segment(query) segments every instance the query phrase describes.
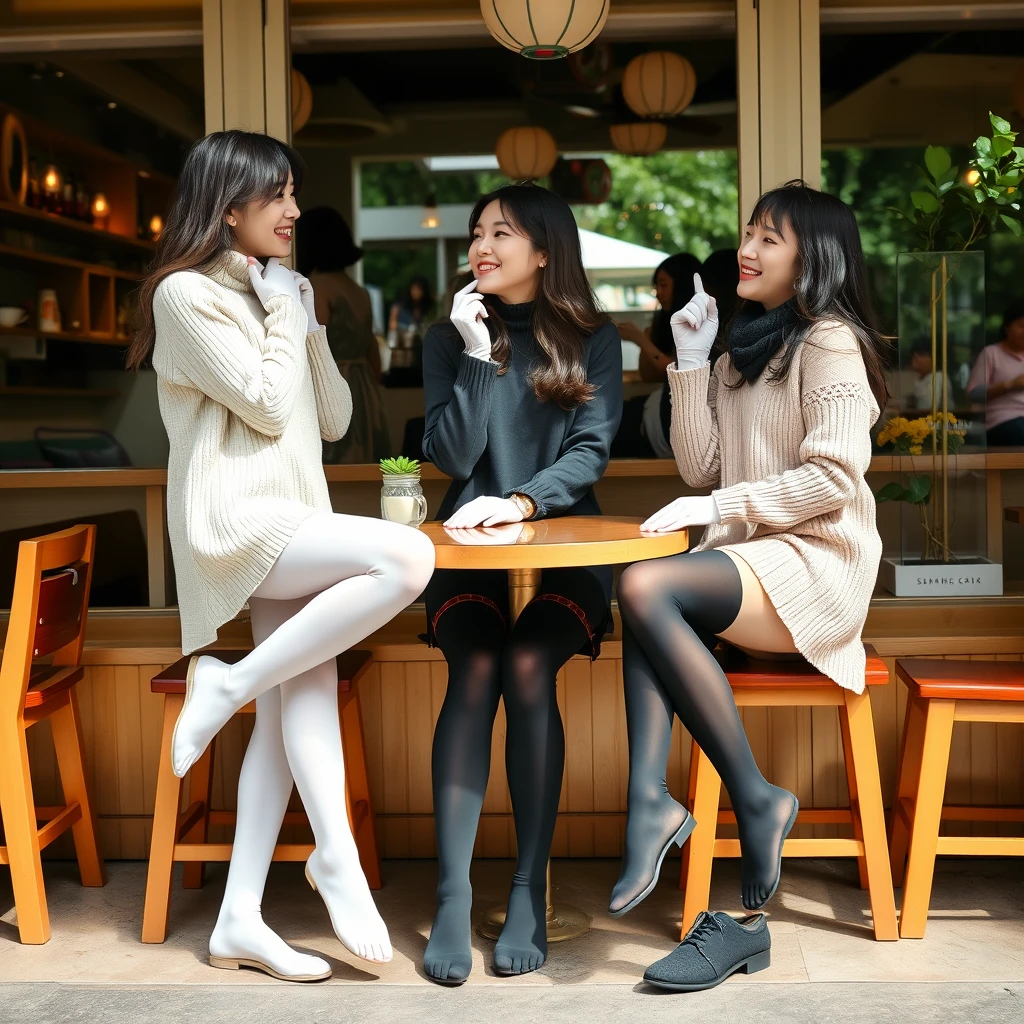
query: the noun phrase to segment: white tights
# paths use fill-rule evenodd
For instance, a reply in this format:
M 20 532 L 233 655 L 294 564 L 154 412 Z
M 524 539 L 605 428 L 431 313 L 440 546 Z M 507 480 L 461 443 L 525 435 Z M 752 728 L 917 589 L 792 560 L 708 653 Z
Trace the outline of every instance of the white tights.
M 346 814 L 344 767 L 338 714 L 335 657 L 389 621 L 422 592 L 434 567 L 432 542 L 418 531 L 380 520 L 318 512 L 303 523 L 249 602 L 255 650 L 233 667 L 205 655 L 197 665 L 191 698 L 179 719 L 173 754 L 176 771 L 187 769 L 236 710 L 255 697 L 257 704 L 256 724 L 241 769 L 233 852 L 223 904 L 211 942 L 211 955 L 260 960 L 284 976 L 311 975 L 322 961 L 295 953 L 262 922 L 259 912 L 264 886 L 294 779 L 309 818 L 317 847 L 307 867 L 329 909 L 337 936 L 355 954 L 371 960 L 389 960 L 392 950 L 363 875 Z

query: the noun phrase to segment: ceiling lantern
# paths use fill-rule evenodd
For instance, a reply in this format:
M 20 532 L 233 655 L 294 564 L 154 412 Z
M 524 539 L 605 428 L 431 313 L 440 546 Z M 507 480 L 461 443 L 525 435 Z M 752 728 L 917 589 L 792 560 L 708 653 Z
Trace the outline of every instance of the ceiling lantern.
M 586 46 L 600 34 L 608 17 L 609 0 L 480 0 L 481 12 L 488 29 L 497 41 L 507 48 L 527 57 L 544 60 L 564 57 Z
M 675 53 L 666 51 L 652 51 L 638 56 L 629 62 L 623 74 L 622 85 L 623 98 L 634 113 L 641 117 L 666 118 L 677 116 L 691 103 L 696 89 L 696 75 L 692 65 L 688 60 Z
M 292 133 L 297 133 L 308 121 L 311 115 L 313 103 L 311 87 L 305 76 L 293 67 L 291 73 Z
M 515 180 L 542 178 L 551 172 L 557 159 L 558 153 L 556 141 L 547 130 L 537 127 L 517 127 L 505 131 L 497 140 L 496 155 L 500 168 L 504 174 Z
M 667 130 L 665 124 L 657 121 L 647 121 L 612 125 L 610 129 L 611 141 L 616 150 L 626 155 L 635 156 L 644 156 L 652 154 L 660 149 L 666 140 Z

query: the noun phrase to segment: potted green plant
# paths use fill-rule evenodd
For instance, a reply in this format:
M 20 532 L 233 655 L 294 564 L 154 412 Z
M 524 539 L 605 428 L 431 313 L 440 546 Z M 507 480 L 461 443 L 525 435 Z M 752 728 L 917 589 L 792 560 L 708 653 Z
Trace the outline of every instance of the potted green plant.
M 897 255 L 899 370 L 907 370 L 911 348 L 918 344 L 931 349 L 930 402 L 913 410 L 919 419 L 906 421 L 902 399 L 899 418 L 920 428 L 902 432 L 894 420 L 881 429 L 879 444 L 891 443 L 900 457 L 901 482 L 887 484 L 877 495 L 879 502 L 899 500 L 909 514 L 901 519 L 901 557 L 883 560 L 881 581 L 898 596 L 1002 593 L 1001 567 L 988 561 L 965 526 L 956 536 L 954 502 L 958 493 L 971 492 L 972 505 L 981 505 L 980 523 L 984 524 L 984 431 L 959 417 L 972 404 L 955 383 L 984 347 L 984 253 L 972 248 L 993 231 L 1005 229 L 1021 237 L 1019 190 L 1024 176 L 1024 148 L 1015 145 L 1017 135 L 1006 120 L 990 112 L 991 134 L 978 137 L 965 170 L 954 165 L 948 149 L 934 145 L 926 148 L 920 187 L 910 192 L 911 208 L 891 210 L 908 224 L 917 248 Z M 966 437 L 972 441 L 971 454 L 981 455 L 980 468 L 958 456 Z M 927 572 L 925 566 L 960 567 L 955 571 Z M 920 458 L 906 446 L 920 447 L 927 438 L 927 449 Z M 910 474 L 903 473 L 903 463 L 911 463 Z
M 415 527 L 421 526 L 427 515 L 427 502 L 422 490 L 420 467 L 418 460 L 400 457 L 381 459 L 380 464 L 383 480 L 381 495 L 381 515 L 385 520 Z

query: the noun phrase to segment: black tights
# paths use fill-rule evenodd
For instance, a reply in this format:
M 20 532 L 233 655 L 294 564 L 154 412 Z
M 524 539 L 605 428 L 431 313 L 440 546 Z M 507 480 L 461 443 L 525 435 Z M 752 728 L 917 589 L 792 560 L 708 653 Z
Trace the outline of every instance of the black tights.
M 744 906 L 753 910 L 768 900 L 778 880 L 780 845 L 795 807 L 795 797 L 767 782 L 756 765 L 727 679 L 712 653 L 716 637 L 733 623 L 742 605 L 742 581 L 734 563 L 721 551 L 707 551 L 632 564 L 624 571 L 618 586 L 618 602 L 623 621 L 623 666 L 630 762 L 629 807 L 623 872 L 612 898 L 611 910 L 621 908 L 643 889 L 653 870 L 652 863 L 686 816 L 684 810 L 668 793 L 665 777 L 674 712 L 718 770 L 735 810 L 742 849 L 742 895 Z
M 546 869 L 556 820 L 564 763 L 564 732 L 556 700 L 555 676 L 560 667 L 587 642 L 587 630 L 572 611 L 550 600 L 533 603 L 525 609 L 509 635 L 494 608 L 469 600 L 446 610 L 437 621 L 436 637 L 449 666 L 448 690 L 435 729 L 432 756 L 433 793 L 439 867 L 438 908 L 425 956 L 425 972 L 437 981 L 463 981 L 471 970 L 470 919 L 472 896 L 469 871 L 488 776 L 492 732 L 499 696 L 504 700 L 507 721 L 506 766 L 516 832 L 518 855 L 504 928 L 495 949 L 495 968 L 502 973 L 524 973 L 540 967 L 546 956 Z

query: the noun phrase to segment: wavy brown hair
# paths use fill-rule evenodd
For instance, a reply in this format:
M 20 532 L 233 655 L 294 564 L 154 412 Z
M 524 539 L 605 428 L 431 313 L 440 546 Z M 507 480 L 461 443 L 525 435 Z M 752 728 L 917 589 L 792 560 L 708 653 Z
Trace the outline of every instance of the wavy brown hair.
M 556 194 L 538 185 L 509 184 L 479 198 L 470 217 L 469 228 L 471 237 L 486 206 L 498 200 L 504 218 L 513 229 L 528 239 L 536 252 L 546 253 L 546 267 L 542 270 L 530 327 L 543 356 L 528 374 L 538 401 L 554 400 L 564 409 L 572 409 L 594 398 L 595 387 L 587 380 L 584 356 L 586 339 L 611 319 L 598 308 L 583 266 L 578 228 L 569 205 Z M 508 330 L 489 296 L 483 298 L 489 314 L 485 322 L 492 339 L 492 358 L 501 364 L 504 373 L 513 354 Z
M 254 202 L 266 206 L 285 188 L 290 172 L 296 194 L 301 186 L 304 165 L 296 150 L 265 134 L 236 130 L 211 133 L 194 144 L 186 155 L 165 226 L 157 245 L 156 256 L 140 289 L 135 334 L 126 358 L 129 369 L 140 369 L 150 357 L 155 339 L 153 297 L 161 281 L 174 272 L 208 268 L 233 245 L 234 237 L 224 215 Z

